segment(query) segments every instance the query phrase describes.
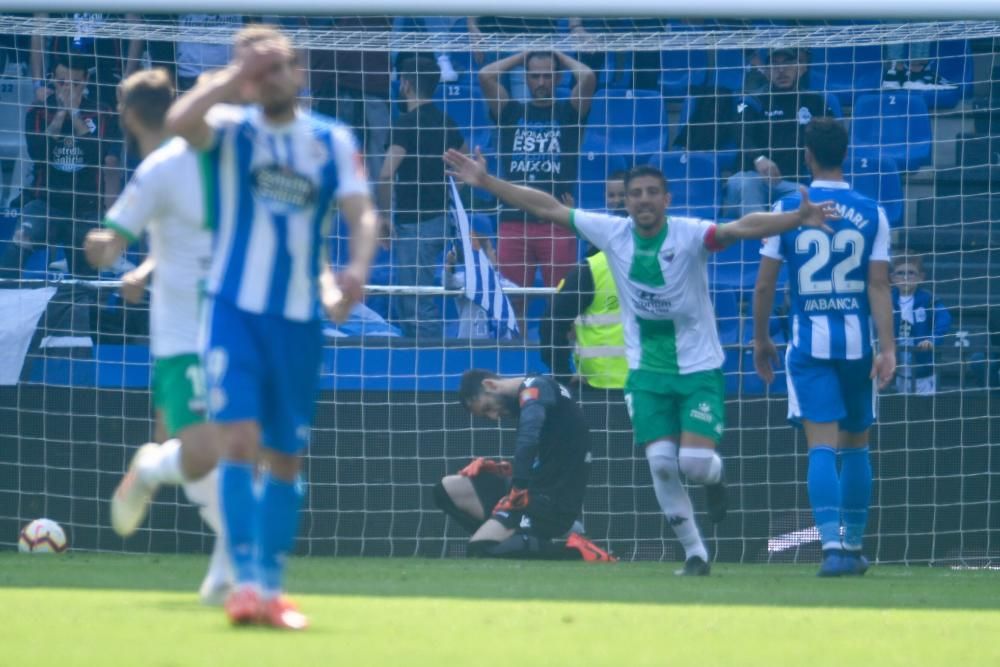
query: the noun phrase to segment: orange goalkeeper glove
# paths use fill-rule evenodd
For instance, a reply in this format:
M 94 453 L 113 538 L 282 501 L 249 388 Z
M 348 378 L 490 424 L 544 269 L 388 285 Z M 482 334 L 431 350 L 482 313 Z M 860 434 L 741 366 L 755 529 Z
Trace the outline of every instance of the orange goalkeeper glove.
M 477 476 L 482 473 L 487 473 L 505 477 L 512 476 L 512 467 L 510 463 L 505 461 L 497 461 L 480 457 L 475 459 L 465 467 L 459 471 L 459 475 L 471 478 Z
M 493 513 L 502 512 L 522 511 L 527 508 L 530 502 L 530 495 L 527 489 L 512 488 L 506 496 L 500 499 L 494 508 Z

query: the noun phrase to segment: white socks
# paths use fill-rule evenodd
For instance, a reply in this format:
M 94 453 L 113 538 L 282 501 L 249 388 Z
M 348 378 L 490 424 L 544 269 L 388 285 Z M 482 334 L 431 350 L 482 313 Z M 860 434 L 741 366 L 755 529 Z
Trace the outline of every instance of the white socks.
M 699 557 L 708 562 L 708 554 L 699 532 L 694 516 L 693 507 L 686 491 L 680 480 L 680 472 L 678 464 L 676 443 L 665 440 L 661 440 L 648 445 L 645 450 L 650 467 L 655 494 L 668 522 L 685 550 L 686 558 Z
M 166 441 L 156 449 L 155 456 L 150 456 L 144 461 L 142 466 L 139 470 L 139 475 L 143 482 L 150 486 L 156 486 L 166 484 L 176 485 L 185 482 L 181 471 L 180 458 L 181 441 L 175 438 Z
M 689 482 L 705 485 L 714 485 L 720 481 L 722 472 L 722 460 L 715 451 L 711 449 L 686 447 L 680 449 L 679 468 Z
M 222 523 L 220 510 L 218 470 L 215 468 L 199 480 L 182 483 L 185 493 L 190 501 L 199 507 L 199 512 L 206 523 L 218 537 L 221 533 Z

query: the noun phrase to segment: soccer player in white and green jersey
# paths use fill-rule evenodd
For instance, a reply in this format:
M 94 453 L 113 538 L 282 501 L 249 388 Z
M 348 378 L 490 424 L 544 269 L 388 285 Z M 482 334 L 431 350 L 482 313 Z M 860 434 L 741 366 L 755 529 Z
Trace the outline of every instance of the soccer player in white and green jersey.
M 150 332 L 153 366 L 153 400 L 159 426 L 169 439 L 162 444 L 148 443 L 137 449 L 127 473 L 116 490 L 111 503 L 112 527 L 122 536 L 132 535 L 142 522 L 154 493 L 161 484 L 182 484 L 189 499 L 200 507 L 203 518 L 218 536 L 221 524 L 215 467 L 218 456 L 213 427 L 206 422 L 202 373 L 199 358 L 199 328 L 202 284 L 211 258 L 211 233 L 206 227 L 198 157 L 181 138 L 170 138 L 164 127 L 166 113 L 175 98 L 169 74 L 163 68 L 136 73 L 122 83 L 120 108 L 122 124 L 137 141 L 144 159 L 123 194 L 108 212 L 103 229 L 91 231 L 84 246 L 89 261 L 97 267 L 113 264 L 125 247 L 147 232 L 151 257 L 122 282 L 133 285 L 145 283 L 150 267 L 155 271 L 150 304 Z M 232 582 L 223 540 L 217 539 L 210 568 L 200 590 L 204 602 L 221 604 Z
M 668 522 L 685 548 L 686 560 L 678 575 L 708 575 L 708 554 L 694 519 L 692 504 L 679 476 L 706 486 L 709 515 L 715 522 L 724 519 L 727 508 L 722 461 L 715 451 L 724 427 L 723 355 L 708 287 L 707 255 L 742 239 L 760 239 L 801 226 L 823 227 L 836 214 L 828 203 L 812 204 L 804 193 L 800 209 L 785 213 L 753 213 L 729 224 L 717 225 L 709 221 L 665 215 L 671 199 L 663 173 L 650 166 L 635 167 L 625 176 L 627 218 L 570 209 L 547 194 L 488 176 L 484 162 L 450 150 L 444 157 L 457 179 L 489 191 L 507 204 L 522 209 L 532 215 L 570 228 L 606 254 L 620 298 L 629 371 L 625 389 L 626 405 L 632 419 L 636 446 L 643 449 L 650 466 L 655 494 Z

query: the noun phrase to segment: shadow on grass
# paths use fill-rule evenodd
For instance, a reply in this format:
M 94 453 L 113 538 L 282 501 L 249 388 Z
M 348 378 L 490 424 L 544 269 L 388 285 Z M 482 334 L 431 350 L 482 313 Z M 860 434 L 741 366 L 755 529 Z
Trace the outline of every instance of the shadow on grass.
M 815 578 L 815 565 L 716 565 L 710 578 L 681 578 L 673 576 L 674 563 L 635 563 L 603 564 L 400 558 L 299 558 L 291 563 L 289 589 L 297 594 L 404 597 L 430 597 L 664 604 L 827 607 L 887 609 L 1000 609 L 1000 571 L 954 571 L 946 568 L 877 566 L 864 578 L 825 580 Z M 0 587 L 29 587 L 140 590 L 195 592 L 208 564 L 206 556 L 147 556 L 112 554 L 66 554 L 59 556 L 31 556 L 0 552 Z M 178 603 L 177 610 L 190 608 Z

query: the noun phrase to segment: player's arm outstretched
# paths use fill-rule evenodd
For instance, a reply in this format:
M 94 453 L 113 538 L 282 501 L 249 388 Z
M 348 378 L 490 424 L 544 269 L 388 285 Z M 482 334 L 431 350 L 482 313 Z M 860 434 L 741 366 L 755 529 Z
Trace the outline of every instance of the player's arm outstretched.
M 808 196 L 808 190 L 804 187 L 800 187 L 801 203 L 797 210 L 785 212 L 759 212 L 751 213 L 731 223 L 719 225 L 715 227 L 714 245 L 718 248 L 726 247 L 737 241 L 768 238 L 799 227 L 814 227 L 832 233 L 826 221 L 840 217 L 832 201 L 811 202 Z
M 870 260 L 868 268 L 868 281 L 867 289 L 872 318 L 875 324 L 879 343 L 878 352 L 874 358 L 871 373 L 872 379 L 877 379 L 879 389 L 884 388 L 893 378 L 896 368 L 896 345 L 893 327 L 893 311 L 889 273 L 889 262 L 881 260 Z
M 546 220 L 567 228 L 571 226 L 572 210 L 550 195 L 534 188 L 517 185 L 490 175 L 487 171 L 478 146 L 475 150 L 475 159 L 451 148 L 444 154 L 444 159 L 450 170 L 449 174 L 457 179 L 474 187 L 485 189 L 508 205 L 526 212 L 537 219 Z

